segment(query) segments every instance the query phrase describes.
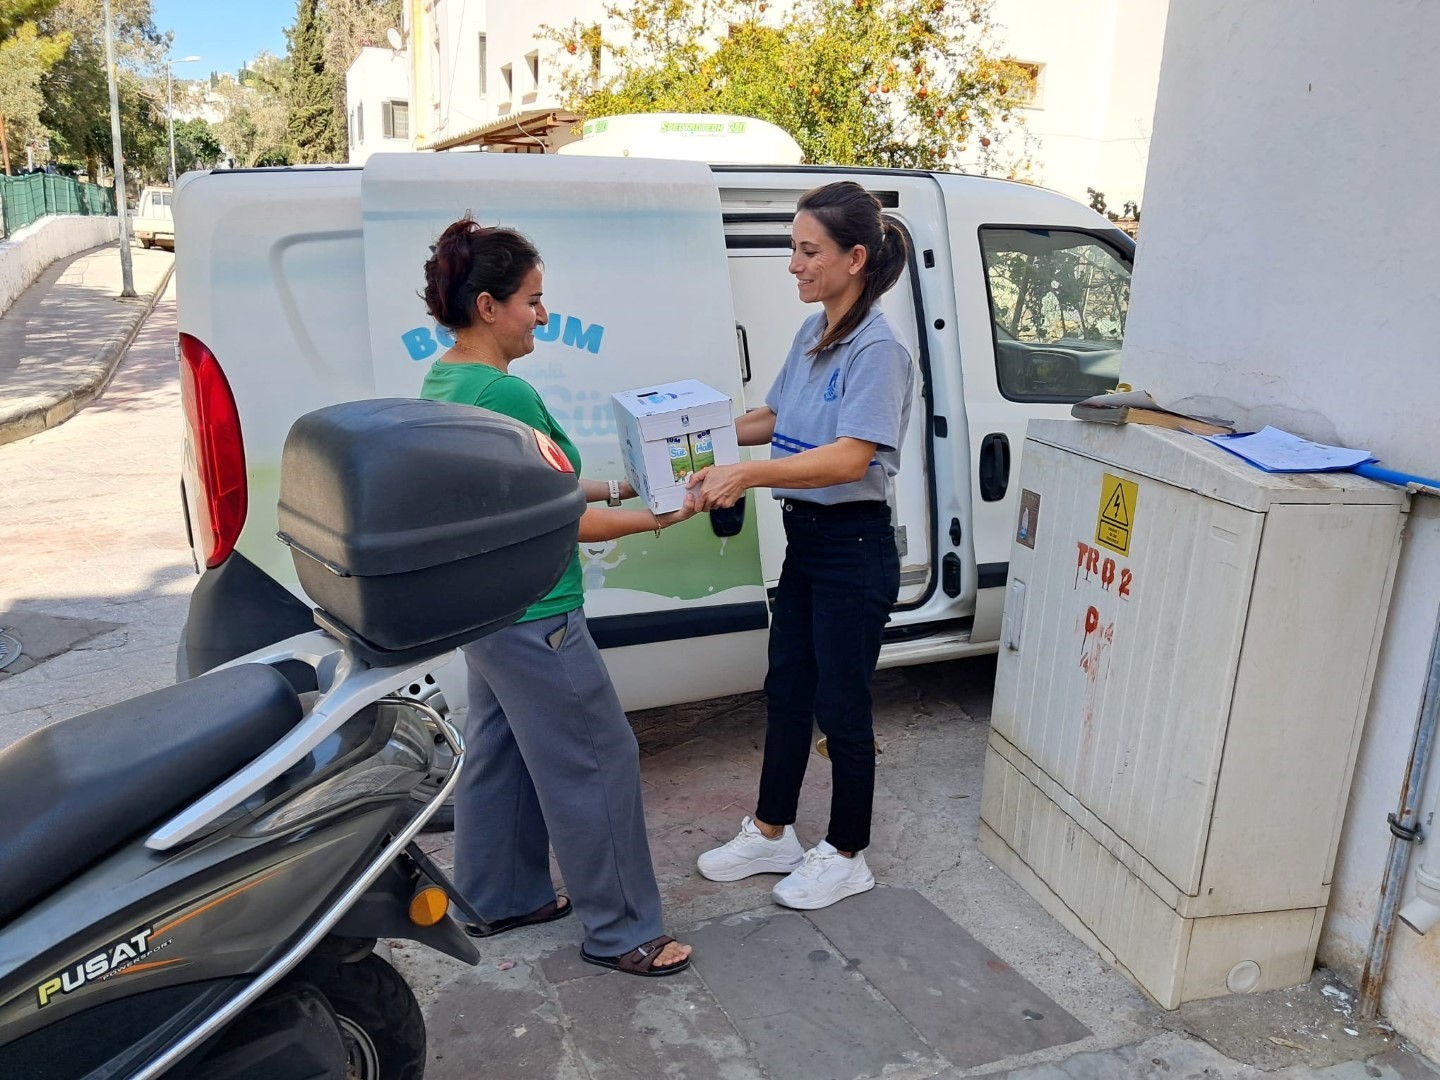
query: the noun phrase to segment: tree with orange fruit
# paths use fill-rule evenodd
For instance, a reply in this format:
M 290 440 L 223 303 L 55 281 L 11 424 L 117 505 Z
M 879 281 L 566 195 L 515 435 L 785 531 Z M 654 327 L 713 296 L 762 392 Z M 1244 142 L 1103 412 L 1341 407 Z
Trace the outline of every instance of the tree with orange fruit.
M 1028 145 L 1020 108 L 1032 89 L 1029 71 L 998 53 L 990 0 L 625 0 L 607 6 L 605 26 L 575 22 L 567 27 L 544 27 L 541 36 L 559 47 L 565 104 L 587 119 L 624 113 L 663 111 L 726 113 L 752 116 L 775 123 L 794 137 L 811 163 L 940 169 L 953 168 L 1022 178 L 1028 167 Z

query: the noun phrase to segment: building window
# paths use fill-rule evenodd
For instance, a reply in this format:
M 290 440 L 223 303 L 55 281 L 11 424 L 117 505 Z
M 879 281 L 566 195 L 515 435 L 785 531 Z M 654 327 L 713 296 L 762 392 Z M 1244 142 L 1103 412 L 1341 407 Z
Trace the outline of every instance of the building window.
M 356 106 L 356 140 L 357 144 L 363 144 L 364 136 L 363 102 Z
M 347 124 L 349 145 L 352 149 L 356 145 L 355 128 L 355 115 L 354 110 L 350 110 L 347 119 Z
M 485 33 L 479 33 L 478 38 L 478 93 L 483 98 L 487 92 L 487 38 Z
M 540 64 L 538 51 L 529 53 L 525 58 L 529 69 L 532 90 L 538 91 L 540 84 Z
M 1020 106 L 1037 109 L 1043 107 L 1043 76 L 1045 67 L 1043 63 L 1012 60 L 1011 63 L 1021 71 L 1021 87 L 1017 96 Z
M 382 103 L 382 112 L 383 134 L 386 139 L 409 140 L 409 117 L 408 102 L 402 101 L 387 101 Z
M 510 64 L 501 65 L 500 71 L 504 86 L 505 100 L 508 101 L 513 97 L 513 70 Z

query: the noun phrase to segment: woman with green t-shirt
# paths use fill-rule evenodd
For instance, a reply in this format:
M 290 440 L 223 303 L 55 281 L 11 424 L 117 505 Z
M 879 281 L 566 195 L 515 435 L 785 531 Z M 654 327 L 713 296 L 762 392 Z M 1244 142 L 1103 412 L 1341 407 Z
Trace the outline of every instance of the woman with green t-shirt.
M 688 967 L 690 950 L 662 933 L 660 896 L 650 857 L 643 814 L 638 745 L 585 622 L 579 548 L 554 590 L 528 609 L 519 622 L 464 647 L 469 679 L 467 759 L 456 789 L 455 882 L 488 925 L 489 934 L 560 919 L 576 908 L 585 929 L 584 960 L 645 977 L 674 974 Z M 455 345 L 435 362 L 423 382 L 422 397 L 481 406 L 529 424 L 555 441 L 579 474 L 581 458 L 532 385 L 509 372 L 510 363 L 535 349 L 534 329 L 547 324 L 539 252 L 514 230 L 482 227 L 467 215 L 444 230 L 427 262 L 424 296 L 430 315 L 453 333 Z M 694 515 L 693 508 L 657 516 L 646 510 L 591 508 L 580 518 L 580 542 L 599 542 L 664 528 Z M 580 480 L 589 501 L 615 505 L 635 494 L 628 483 Z M 549 851 L 552 846 L 570 897 L 556 896 L 549 871 Z M 466 927 L 473 936 L 489 936 L 476 926 Z

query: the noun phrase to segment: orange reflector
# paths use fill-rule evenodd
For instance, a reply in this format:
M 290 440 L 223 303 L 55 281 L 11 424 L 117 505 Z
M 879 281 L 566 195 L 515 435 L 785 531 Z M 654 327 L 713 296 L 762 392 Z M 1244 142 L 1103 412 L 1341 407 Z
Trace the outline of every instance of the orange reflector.
M 434 926 L 444 918 L 448 910 L 449 899 L 443 889 L 434 885 L 427 885 L 417 891 L 409 904 L 409 918 L 416 926 L 427 927 Z

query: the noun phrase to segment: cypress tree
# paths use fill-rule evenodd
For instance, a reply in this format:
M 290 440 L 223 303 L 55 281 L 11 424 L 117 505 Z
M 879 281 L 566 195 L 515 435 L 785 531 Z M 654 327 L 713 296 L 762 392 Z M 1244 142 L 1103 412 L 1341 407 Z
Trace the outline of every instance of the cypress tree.
M 328 70 L 325 60 L 325 29 L 317 0 L 299 0 L 295 25 L 287 31 L 291 72 L 291 95 L 288 122 L 289 136 L 297 151 L 297 161 L 303 163 L 321 163 L 342 162 L 345 157 L 345 140 L 338 126 L 334 102 L 338 91 L 336 74 Z

